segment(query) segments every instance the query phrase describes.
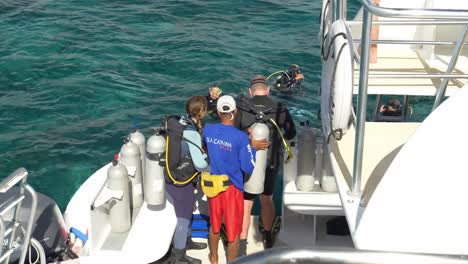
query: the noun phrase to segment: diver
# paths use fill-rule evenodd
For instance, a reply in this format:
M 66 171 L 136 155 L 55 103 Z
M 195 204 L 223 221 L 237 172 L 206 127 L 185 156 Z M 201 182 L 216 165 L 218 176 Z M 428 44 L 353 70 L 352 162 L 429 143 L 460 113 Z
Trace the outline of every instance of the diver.
M 209 91 L 207 97 L 206 95 L 207 105 L 207 112 L 212 118 L 217 117 L 216 107 L 217 105 L 217 101 L 220 96 L 222 92 L 222 91 L 216 83 L 212 83 L 209 88 Z
M 287 153 L 289 159 L 292 155 L 290 150 L 286 143 L 285 139 L 289 140 L 295 137 L 296 131 L 295 125 L 291 115 L 286 105 L 271 98 L 269 84 L 267 78 L 260 75 L 256 75 L 251 79 L 249 90 L 250 98 L 238 97 L 238 113 L 235 118 L 234 122 L 234 126 L 248 133 L 250 127 L 256 122 L 263 121 L 269 128 L 271 142 L 264 142 L 262 146 L 255 144 L 254 148 L 257 150 L 268 148 L 267 161 L 263 191 L 260 195 L 248 193 L 244 190 L 244 217 L 242 231 L 240 235 L 240 254 L 245 255 L 251 212 L 255 198 L 259 196 L 261 211 L 263 243 L 265 248 L 269 248 L 273 247 L 274 225 L 276 213 L 273 201 L 273 196 L 277 179 L 283 158 L 283 152 Z
M 304 79 L 304 75 L 301 70 L 299 66 L 295 64 L 289 66 L 288 70 L 283 70 L 275 72 L 271 74 L 267 77 L 267 80 L 274 76 L 277 76 L 274 86 L 275 90 L 284 93 L 302 92 L 302 83 Z
M 402 114 L 402 106 L 400 102 L 397 98 L 392 98 L 388 100 L 386 104 L 381 105 L 379 111 L 382 116 L 401 116 Z
M 166 168 L 165 172 L 166 184 L 166 190 L 168 194 L 173 200 L 173 205 L 177 219 L 176 228 L 173 239 L 173 246 L 172 250 L 176 264 L 201 264 L 201 260 L 187 256 L 186 250 L 201 250 L 207 247 L 207 244 L 193 241 L 191 237 L 191 223 L 195 201 L 195 196 L 194 192 L 198 174 L 209 166 L 204 152 L 202 148 L 202 140 L 201 136 L 202 126 L 202 120 L 206 115 L 207 103 L 204 96 L 191 96 L 187 101 L 185 107 L 187 116 L 183 116 L 178 120 L 174 116 L 166 118 L 168 126 L 167 133 Z

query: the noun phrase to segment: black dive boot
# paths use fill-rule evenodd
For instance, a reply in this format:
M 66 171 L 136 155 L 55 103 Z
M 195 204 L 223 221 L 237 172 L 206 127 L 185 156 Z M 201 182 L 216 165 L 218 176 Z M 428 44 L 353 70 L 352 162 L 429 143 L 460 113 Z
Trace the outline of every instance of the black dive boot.
M 271 231 L 264 230 L 263 233 L 263 244 L 265 249 L 272 248 L 273 246 L 273 239 Z
M 201 250 L 207 248 L 207 244 L 202 242 L 197 242 L 193 241 L 191 237 L 188 237 L 187 240 L 186 249 L 189 250 Z
M 203 262 L 199 259 L 193 258 L 191 257 L 186 255 L 186 249 L 178 249 L 174 248 L 173 251 L 175 255 L 175 264 L 200 264 Z

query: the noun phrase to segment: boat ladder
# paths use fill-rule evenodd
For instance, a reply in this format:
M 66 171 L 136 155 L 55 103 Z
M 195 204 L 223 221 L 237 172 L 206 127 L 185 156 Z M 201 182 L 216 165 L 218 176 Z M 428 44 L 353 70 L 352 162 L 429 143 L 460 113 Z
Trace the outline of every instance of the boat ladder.
M 28 174 L 27 170 L 23 168 L 19 168 L 0 182 L 0 195 L 9 192 L 14 192 L 16 194 L 5 200 L 0 200 L 0 238 L 2 242 L 2 246 L 0 249 L 0 263 L 9 263 L 11 255 L 20 250 L 20 254 L 19 263 L 24 263 L 30 243 L 37 251 L 40 257 L 41 263 L 45 263 L 45 253 L 43 248 L 38 241 L 32 238 L 32 228 L 36 211 L 38 198 L 36 193 L 32 187 L 27 182 L 27 178 Z M 20 213 L 23 201 L 26 197 L 26 191 L 32 199 L 29 218 L 25 226 L 20 221 Z

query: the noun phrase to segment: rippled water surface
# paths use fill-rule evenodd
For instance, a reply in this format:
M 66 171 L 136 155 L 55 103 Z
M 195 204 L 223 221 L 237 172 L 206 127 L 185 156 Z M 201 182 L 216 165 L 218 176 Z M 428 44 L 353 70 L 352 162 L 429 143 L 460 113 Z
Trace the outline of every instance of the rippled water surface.
M 226 94 L 246 93 L 249 78 L 255 74 L 268 74 L 294 63 L 301 65 L 306 76 L 304 94 L 277 98 L 287 103 L 297 121 L 308 119 L 317 125 L 318 97 L 320 66 L 318 33 L 321 1 L 289 0 L 240 1 L 222 0 L 218 1 L 198 0 L 187 1 L 59 0 L 7 0 L 0 3 L 0 178 L 4 177 L 17 168 L 26 167 L 30 173 L 29 180 L 33 187 L 55 199 L 63 211 L 73 192 L 96 170 L 111 160 L 122 144 L 122 140 L 136 121 L 148 137 L 150 133 L 149 127 L 158 125 L 163 114 L 183 112 L 185 99 L 192 94 L 206 94 L 209 83 L 217 82 Z M 356 4 L 348 6 L 352 11 L 358 8 Z

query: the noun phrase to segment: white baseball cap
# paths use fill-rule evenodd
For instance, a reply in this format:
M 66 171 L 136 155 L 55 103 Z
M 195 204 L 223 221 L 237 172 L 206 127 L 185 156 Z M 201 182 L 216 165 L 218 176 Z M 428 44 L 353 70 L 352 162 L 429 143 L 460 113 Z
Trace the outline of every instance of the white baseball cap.
M 233 97 L 229 95 L 224 95 L 219 98 L 217 102 L 217 110 L 222 113 L 230 113 L 236 110 L 236 103 Z

